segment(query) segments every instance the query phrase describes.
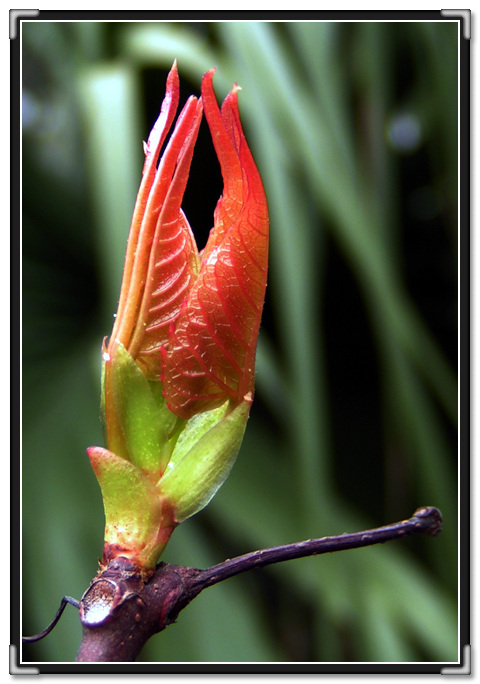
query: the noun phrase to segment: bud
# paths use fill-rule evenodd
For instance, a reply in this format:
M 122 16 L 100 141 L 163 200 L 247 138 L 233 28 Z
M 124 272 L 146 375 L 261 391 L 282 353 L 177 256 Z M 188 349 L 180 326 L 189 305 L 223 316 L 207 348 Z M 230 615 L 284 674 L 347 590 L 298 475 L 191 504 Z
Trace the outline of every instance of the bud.
M 213 88 L 213 69 L 203 77 L 201 99 L 189 97 L 161 157 L 160 152 L 174 118 L 179 99 L 179 77 L 175 63 L 167 79 L 166 95 L 158 119 L 145 146 L 145 166 L 131 225 L 117 316 L 110 340 L 103 345 L 102 403 L 108 448 L 92 447 L 87 451 L 103 493 L 106 522 L 103 563 L 123 555 L 147 573 L 151 571 L 176 525 L 205 507 L 229 474 L 241 444 L 253 398 L 255 353 L 265 292 L 268 255 L 268 211 L 261 179 L 245 139 L 239 118 L 236 84 L 219 110 Z M 224 191 L 214 213 L 214 225 L 204 250 L 199 252 L 181 205 L 204 109 L 224 179 Z

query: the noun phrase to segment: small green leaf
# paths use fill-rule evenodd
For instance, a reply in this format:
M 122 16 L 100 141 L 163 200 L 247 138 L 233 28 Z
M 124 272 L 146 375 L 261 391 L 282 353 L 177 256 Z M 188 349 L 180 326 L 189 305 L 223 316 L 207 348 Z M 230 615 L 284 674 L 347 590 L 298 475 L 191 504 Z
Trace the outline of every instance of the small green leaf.
M 216 425 L 227 413 L 229 409 L 229 401 L 226 401 L 223 405 L 218 408 L 198 414 L 189 419 L 179 436 L 170 460 L 168 466 L 170 469 L 180 462 L 183 457 L 187 454 L 203 435 Z
M 140 567 L 149 568 L 153 567 L 170 536 L 173 527 L 167 503 L 162 499 L 150 479 L 133 464 L 101 447 L 90 447 L 87 452 L 102 491 L 106 521 L 105 536 L 104 559 L 122 555 L 135 560 Z
M 121 428 L 129 460 L 143 471 L 147 472 L 153 481 L 158 480 L 170 458 L 174 443 L 174 438 L 178 432 L 176 428 L 184 424 L 167 408 L 160 383 L 148 381 L 139 367 L 122 344 L 116 341 L 112 361 L 112 383 L 113 399 L 119 424 Z
M 193 515 L 205 507 L 228 476 L 239 451 L 247 423 L 251 401 L 245 401 L 229 413 L 225 413 L 225 405 L 219 409 L 199 415 L 190 420 L 183 434 L 179 437 L 176 448 L 164 474 L 158 485 L 158 489 L 170 502 L 174 510 L 175 522 L 180 522 Z

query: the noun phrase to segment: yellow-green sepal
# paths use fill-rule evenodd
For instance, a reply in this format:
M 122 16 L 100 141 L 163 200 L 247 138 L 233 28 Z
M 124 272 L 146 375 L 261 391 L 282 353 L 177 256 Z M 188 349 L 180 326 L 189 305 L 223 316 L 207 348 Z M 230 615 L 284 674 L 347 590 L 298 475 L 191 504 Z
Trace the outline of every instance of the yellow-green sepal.
M 163 472 L 172 452 L 176 437 L 184 422 L 169 410 L 163 397 L 161 383 L 148 380 L 129 353 L 121 343 L 117 342 L 111 348 L 111 357 L 106 364 L 106 373 L 112 373 L 109 385 L 111 391 L 116 423 L 122 434 L 120 443 L 124 445 L 125 453 L 120 454 L 149 475 L 154 483 Z M 109 435 L 109 447 L 111 444 L 111 437 L 115 435 Z
M 87 451 L 92 466 L 101 488 L 105 513 L 104 562 L 108 561 L 117 556 L 124 556 L 131 559 L 140 567 L 148 570 L 154 567 L 175 526 L 172 520 L 171 509 L 167 501 L 163 500 L 155 486 L 148 477 L 132 463 L 101 447 L 90 447 Z
M 205 507 L 226 479 L 234 463 L 241 445 L 247 422 L 251 404 L 251 400 L 243 402 L 231 411 L 227 403 L 218 409 L 200 414 L 190 419 L 178 439 L 170 461 L 163 476 L 156 487 L 173 507 L 175 521 L 180 522 L 193 515 Z

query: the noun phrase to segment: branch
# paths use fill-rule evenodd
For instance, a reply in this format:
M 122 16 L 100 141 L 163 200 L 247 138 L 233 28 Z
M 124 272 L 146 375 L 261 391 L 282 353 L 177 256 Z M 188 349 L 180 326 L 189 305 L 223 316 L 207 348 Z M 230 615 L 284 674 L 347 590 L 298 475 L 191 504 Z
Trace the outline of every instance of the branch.
M 200 591 L 219 582 L 246 571 L 289 560 L 339 551 L 369 546 L 417 534 L 427 534 L 435 537 L 442 529 L 442 516 L 438 509 L 431 507 L 423 507 L 416 510 L 411 518 L 389 525 L 355 533 L 347 533 L 340 535 L 304 541 L 256 551 L 228 560 L 210 568 L 199 572 L 193 583 L 194 587 L 201 586 Z
M 442 516 L 438 509 L 431 507 L 423 507 L 416 510 L 411 518 L 389 525 L 355 533 L 351 533 L 311 540 L 260 550 L 230 559 L 205 570 L 160 563 L 152 577 L 145 582 L 137 568 L 124 557 L 115 558 L 92 582 L 79 603 L 83 634 L 77 662 L 134 662 L 147 640 L 176 620 L 180 612 L 204 589 L 246 571 L 297 558 L 368 546 L 418 534 L 437 535 L 442 529 Z M 65 606 L 64 599 L 53 624 L 40 634 L 46 635 L 58 620 Z M 37 639 L 30 636 L 29 641 Z

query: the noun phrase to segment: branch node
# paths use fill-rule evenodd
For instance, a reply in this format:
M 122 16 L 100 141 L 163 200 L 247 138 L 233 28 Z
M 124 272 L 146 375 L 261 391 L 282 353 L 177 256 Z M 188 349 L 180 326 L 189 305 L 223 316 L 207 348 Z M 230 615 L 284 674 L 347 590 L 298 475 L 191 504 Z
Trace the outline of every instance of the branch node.
M 412 517 L 412 520 L 418 520 L 423 532 L 431 536 L 437 536 L 442 531 L 443 519 L 442 515 L 439 509 L 429 506 L 417 508 Z

